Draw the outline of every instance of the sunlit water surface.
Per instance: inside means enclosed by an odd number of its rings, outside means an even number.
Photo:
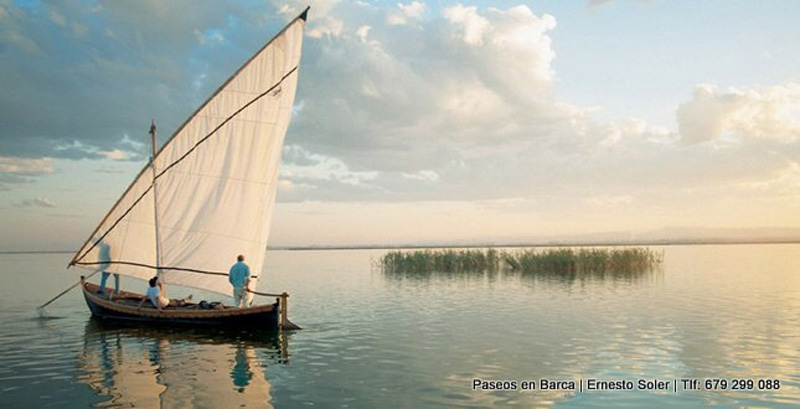
[[[387,276],[372,266],[383,251],[269,251],[261,291],[290,291],[290,316],[304,330],[271,336],[100,325],[92,319],[79,291],[75,290],[49,307],[45,318],[40,318],[34,308],[76,281],[79,271],[64,271],[69,254],[0,255],[0,407],[298,407],[303,406],[365,408],[386,407],[671,407],[721,406],[800,407],[800,245],[665,246],[663,267],[644,276],[572,280],[518,276],[513,274],[434,274],[423,277]],[[577,379],[678,379],[735,378],[780,380],[780,390],[647,392],[473,391],[474,378],[501,380]],[[214,299],[213,295],[192,290],[170,289],[173,298],[194,291],[196,299]],[[123,288],[143,291],[145,283],[123,277]]]

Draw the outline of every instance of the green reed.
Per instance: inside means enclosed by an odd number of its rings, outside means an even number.
[[[500,254],[496,249],[476,250],[464,250],[444,249],[442,250],[394,251],[390,251],[381,258],[379,263],[385,272],[394,273],[416,273],[451,272],[496,271],[500,265]]]
[[[559,248],[542,250],[527,249],[508,254],[506,259],[513,259],[513,262],[509,262],[513,269],[526,273],[569,273],[573,274],[584,273],[634,273],[650,270],[662,262],[661,254],[647,248]]]
[[[631,247],[627,248],[570,248],[524,249],[501,251],[494,249],[454,249],[402,251],[389,251],[378,261],[384,272],[391,273],[415,274],[440,272],[445,273],[493,271],[503,270],[517,272],[524,274],[586,274],[590,275],[601,274],[634,274],[651,270],[662,262],[662,254],[648,248]]]

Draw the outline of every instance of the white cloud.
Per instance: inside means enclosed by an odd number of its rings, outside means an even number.
[[[419,181],[430,182],[435,182],[439,179],[439,175],[435,171],[429,170],[422,170],[414,174],[404,173],[400,174],[405,178]]]
[[[306,34],[313,38],[338,37],[344,34],[345,30],[345,25],[343,20],[337,16],[336,9],[342,2],[339,0],[318,0],[313,3],[307,25]],[[298,0],[289,0],[287,1],[277,0],[272,2],[278,9],[278,13],[282,15],[287,19],[296,17],[308,5],[308,1]]]
[[[319,154],[312,153],[299,146],[288,146],[285,150],[291,158],[290,161],[282,166],[282,177],[293,184],[292,179],[315,181],[336,181],[344,184],[356,186],[363,185],[377,177],[377,172],[373,171],[366,172],[350,170],[346,164],[339,159]]]
[[[368,36],[369,30],[372,28],[368,25],[364,25],[360,27],[359,27],[356,32],[357,37],[363,42],[366,43],[368,42]]]
[[[587,8],[594,9],[599,8],[603,6],[615,4],[615,0],[589,0],[587,4]],[[645,4],[652,3],[652,0],[635,0],[636,3]]]
[[[477,146],[490,140],[507,149],[520,140],[529,141],[547,136],[539,128],[553,128],[555,123],[569,120],[575,107],[552,102],[553,71],[550,65],[554,57],[548,33],[556,24],[551,16],[537,16],[526,7],[516,7],[505,11],[493,9],[480,13],[477,8],[461,12],[478,16],[487,26],[481,38],[486,43],[478,49],[463,41],[460,31],[461,23],[453,24],[439,16],[435,21],[422,20],[418,28],[411,30],[372,20],[366,15],[354,38],[342,37],[322,45],[310,39],[308,47],[321,49],[305,65],[314,71],[305,76],[299,97],[304,103],[304,112],[293,125],[291,134],[301,137],[299,143],[316,152],[328,152],[354,168],[415,173],[432,161],[457,161]],[[319,130],[324,130],[325,138],[316,136]]]
[[[427,11],[427,6],[423,3],[418,1],[414,1],[408,4],[398,3],[398,9],[389,11],[386,20],[388,25],[405,25],[412,21],[417,21],[421,19]]]
[[[80,141],[76,140],[69,142],[64,141],[54,147],[54,151],[60,158],[77,159],[83,158],[98,159],[105,158],[115,160],[138,160],[142,158],[142,153],[143,144],[137,144],[129,139],[125,134],[118,144],[120,146],[126,146],[134,148],[134,150],[118,148],[117,149],[105,150],[97,146],[93,146],[87,145]]]
[[[61,28],[66,27],[67,23],[65,17],[56,11],[51,9],[48,14],[50,21],[51,21],[58,26],[63,27]]]
[[[496,21],[491,38],[492,43],[507,55],[518,55],[520,59],[518,63],[508,67],[517,74],[524,69],[530,70],[534,79],[541,81],[553,81],[554,73],[550,65],[555,58],[555,53],[552,47],[550,37],[548,33],[556,27],[556,21],[554,17],[546,14],[538,17],[526,6],[517,6],[505,11],[495,10],[491,12],[496,15]]]
[[[35,198],[33,199],[28,199],[21,201],[16,204],[17,207],[32,207],[49,208],[53,208],[57,206],[52,200],[45,198]]]
[[[127,160],[131,158],[136,155],[130,152],[118,149],[114,149],[116,150],[100,152],[106,157],[113,160]]]
[[[446,113],[450,120],[457,121],[465,121],[472,122],[479,121],[479,118],[484,118],[483,122],[495,122],[498,117],[505,117],[509,109],[502,97],[487,87],[480,81],[473,79],[471,81],[459,84],[450,83],[448,89],[441,101],[441,107]]]
[[[277,11],[278,14],[282,15],[287,18],[293,18],[301,12],[301,9],[295,5],[286,3],[279,5]]]
[[[279,191],[289,193],[298,193],[303,194],[313,190],[317,188],[313,184],[301,183],[296,183],[285,178],[289,177],[293,177],[290,172],[285,172],[283,175],[283,179],[279,179],[278,186]]]
[[[677,116],[683,143],[690,144],[712,141],[723,143],[741,143],[754,138],[768,139],[792,143],[800,138],[800,85],[792,83],[778,85],[744,90],[733,88],[721,92],[714,85],[700,84],[695,89],[693,99],[680,105],[677,112]]]
[[[4,157],[0,156],[0,173],[12,174],[17,175],[36,176],[51,173],[53,172],[53,161],[49,158],[31,159],[8,157]]]
[[[390,12],[387,16],[387,24],[392,25],[405,25],[407,21],[406,21],[405,17],[401,14],[396,12]]]
[[[427,11],[427,7],[424,3],[417,1],[412,2],[408,4],[398,3],[398,7],[403,13],[407,17],[415,19],[419,19],[423,17],[424,13]]]
[[[613,0],[589,0],[588,5],[586,5],[590,8],[595,8],[606,5],[611,4],[615,1]]]
[[[462,40],[467,44],[474,46],[478,46],[483,44],[483,36],[490,30],[491,26],[488,20],[477,12],[477,7],[473,6],[464,6],[459,4],[445,9],[444,10],[444,15],[452,25],[459,27],[462,32]]]
[[[333,18],[327,16],[323,16],[318,19],[314,25],[310,26],[307,31],[307,35],[313,38],[334,37],[338,37],[342,35],[344,31],[344,24],[341,20]]]
[[[786,167],[777,170],[773,172],[773,177],[752,181],[748,181],[741,183],[738,187],[755,193],[755,197],[763,196],[772,197],[776,200],[786,200],[787,197],[794,199],[795,202],[800,202],[800,163],[793,161],[788,161]]]
[[[204,31],[196,30],[194,32],[198,42],[202,45],[206,45],[213,46],[223,44],[225,41],[225,37],[222,31],[218,29],[208,29]]]
[[[612,122],[602,125],[598,131],[604,138],[598,141],[598,145],[609,147],[620,144],[628,144],[638,141],[659,144],[674,144],[679,136],[662,126],[651,125],[642,119],[630,117],[620,121]]]

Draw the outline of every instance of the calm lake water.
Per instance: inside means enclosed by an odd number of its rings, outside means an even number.
[[[663,267],[643,277],[579,280],[527,277],[510,274],[437,274],[424,277],[387,276],[372,267],[383,251],[269,251],[261,291],[290,291],[290,317],[305,330],[269,336],[180,331],[102,325],[92,320],[79,291],[74,291],[49,307],[45,318],[40,318],[34,308],[76,281],[79,271],[64,271],[70,254],[0,255],[0,407],[296,407],[563,407],[800,407],[800,245],[665,246]],[[543,379],[576,381],[658,379],[670,382],[668,391],[616,391],[520,390],[521,381]],[[753,379],[754,390],[708,390],[671,389],[677,379],[697,379],[702,384],[709,378]],[[472,390],[473,379],[518,381],[518,390],[493,391]],[[123,289],[144,290],[144,283],[123,277]],[[766,390],[765,380],[779,380],[779,389]],[[196,299],[214,297],[193,290]],[[190,291],[169,290],[173,298]]]

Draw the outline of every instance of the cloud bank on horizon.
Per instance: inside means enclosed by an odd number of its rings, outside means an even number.
[[[797,213],[800,204],[800,84],[797,78],[776,77],[773,83],[720,87],[703,80],[693,83],[694,94],[670,109],[673,123],[654,123],[631,114],[610,120],[598,119],[603,107],[582,105],[558,98],[565,81],[557,70],[559,15],[539,11],[535,4],[383,2],[325,0],[312,2],[294,119],[287,138],[278,199],[301,215],[316,203],[375,203],[374,209],[405,203],[471,203],[483,210],[458,213],[464,217],[491,214],[502,220],[524,220],[527,229],[580,231],[583,222],[587,230],[636,229],[646,217],[655,226],[707,222],[722,226],[755,225],[800,225]],[[85,161],[108,164],[145,160],[149,147],[143,143],[150,117],[159,121],[162,142],[263,40],[303,9],[305,1],[274,1],[266,9],[261,2],[222,2],[199,5],[181,1],[85,2],[0,1],[0,194],[10,198],[0,203],[12,209],[51,208],[65,201],[29,190],[39,181],[65,170],[53,163]],[[655,8],[645,1],[630,5],[590,1],[580,11],[592,15],[614,7]],[[25,184],[29,197],[13,196]],[[773,212],[769,217],[754,216],[753,212]],[[651,47],[674,47],[670,42]]]

